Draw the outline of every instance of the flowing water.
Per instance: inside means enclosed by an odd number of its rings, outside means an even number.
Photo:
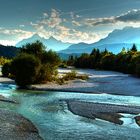
[[[3,108],[17,112],[21,114],[32,121],[38,129],[40,134],[44,140],[140,140],[140,128],[136,124],[134,118],[133,120],[134,115],[127,115],[123,118],[124,122],[122,126],[111,123],[97,119],[98,120],[93,120],[78,116],[71,113],[68,109],[65,100],[70,99],[77,99],[89,101],[93,102],[112,103],[119,104],[136,105],[140,105],[140,97],[114,95],[102,94],[96,95],[90,94],[62,92],[33,91],[21,90],[16,89],[15,85],[5,84],[0,84],[0,94],[12,99],[16,100],[20,104],[15,105],[8,103],[1,103],[0,108]]]

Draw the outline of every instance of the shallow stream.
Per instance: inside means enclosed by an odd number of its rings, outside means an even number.
[[[7,84],[0,84],[0,94],[12,99],[16,100],[19,104],[16,105],[8,103],[1,103],[0,108],[3,108],[17,112],[21,114],[32,121],[38,129],[41,136],[46,140],[140,140],[140,129],[138,125],[136,125],[134,118],[133,120],[134,115],[127,115],[123,118],[124,122],[122,126],[101,120],[97,119],[98,120],[93,120],[78,116],[75,115],[68,111],[67,105],[65,101],[67,99],[77,99],[89,101],[94,102],[108,103],[121,104],[132,105],[136,105],[140,106],[140,97],[128,96],[113,95],[103,94],[89,94],[79,93],[61,92],[33,91],[21,90],[17,90],[15,85]]]

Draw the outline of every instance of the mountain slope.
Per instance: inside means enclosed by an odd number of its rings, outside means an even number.
[[[16,47],[21,47],[26,44],[28,43],[32,43],[36,41],[37,40],[41,41],[48,49],[53,49],[51,50],[57,51],[62,50],[67,48],[71,45],[73,44],[69,43],[65,43],[61,41],[54,39],[56,38],[51,37],[48,39],[44,39],[46,38],[41,37],[37,34],[34,34],[32,37],[25,39],[21,41],[16,44]]]
[[[106,38],[102,39],[99,41],[95,43],[89,44],[81,43],[73,45],[72,45],[68,48],[64,50],[60,51],[60,53],[68,53],[66,54],[75,53],[89,53],[91,52],[93,48],[99,48],[100,50],[104,50],[106,48],[110,51],[114,52],[112,53],[116,53],[120,52],[123,47],[127,48],[131,48],[133,43],[137,43],[135,44],[139,47],[137,48],[140,49],[140,28],[126,27],[121,30],[115,30],[109,34]]]
[[[6,46],[0,45],[0,56],[7,57],[5,58],[10,58],[15,57],[18,52],[19,49],[15,47],[11,46]]]

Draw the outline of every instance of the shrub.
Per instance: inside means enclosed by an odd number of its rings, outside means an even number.
[[[3,65],[10,62],[11,60],[3,57],[2,55],[0,58],[0,65],[4,66]]]
[[[58,66],[61,68],[67,68],[67,65],[63,63]]]
[[[85,75],[77,75],[76,78],[78,79],[87,80],[89,78],[88,75],[84,74]]]
[[[5,63],[2,68],[2,75],[5,77],[9,77],[9,76],[11,72],[10,67],[11,67],[11,63],[9,62],[7,63]]]
[[[62,81],[66,80],[65,81],[77,79],[87,80],[88,78],[88,76],[86,75],[79,75],[75,72],[77,71],[74,71],[74,70],[70,72],[65,74],[62,79],[64,80]]]
[[[15,77],[15,81],[19,86],[24,87],[27,85],[35,83],[39,74],[41,65],[40,62],[40,60],[34,56],[30,54],[21,54],[18,56],[12,61],[11,66],[11,72]]]
[[[67,81],[70,80],[74,80],[75,79],[77,74],[76,71],[72,70],[74,71],[69,72],[68,74],[67,72],[65,76],[63,76],[63,79]]]
[[[46,65],[42,65],[40,71],[39,70],[39,74],[38,78],[37,83],[44,82],[50,81],[49,82],[54,80],[55,70],[54,72],[54,67],[53,67],[49,64],[44,64]]]

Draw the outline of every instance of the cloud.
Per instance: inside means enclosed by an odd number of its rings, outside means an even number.
[[[14,46],[16,43],[16,41],[8,40],[0,40],[0,44],[7,46],[11,46],[10,45]]]
[[[127,12],[115,17],[115,16],[103,18],[89,18],[84,20],[86,21],[84,21],[86,25],[93,26],[108,24],[116,23],[118,22],[122,22],[126,23],[126,22],[130,23],[134,22],[132,23],[140,22],[140,9],[134,9],[132,10]]]
[[[72,23],[74,26],[81,26],[81,23],[77,21],[73,20]]]
[[[53,8],[50,15],[47,13],[43,13],[44,17],[43,20],[39,21],[38,22],[39,25],[47,25],[52,28],[56,27],[58,25],[62,22],[62,18],[61,20],[60,15],[58,11],[54,9]]]
[[[104,35],[105,34],[99,34],[91,30],[87,30],[87,28],[82,28],[86,25],[83,24],[83,19],[82,21],[81,16],[78,15],[73,12],[66,13],[67,15],[67,17],[65,17],[65,13],[61,13],[60,11],[53,9],[52,9],[50,13],[46,12],[47,13],[43,13],[42,18],[39,19],[41,20],[34,22],[36,23],[31,22],[30,25],[34,27],[37,33],[41,36],[45,38],[49,38],[51,36],[55,37],[55,38],[64,42],[75,43],[83,42],[88,43],[92,43],[97,41],[101,39]]]
[[[118,21],[129,22],[135,22],[140,21],[140,9],[134,9],[131,11],[129,11],[115,18],[117,19],[114,19]]]
[[[0,28],[0,39],[1,37],[0,43],[4,45],[14,45],[19,41],[23,39],[27,38],[33,35],[35,33],[32,32],[19,29],[10,29]]]

